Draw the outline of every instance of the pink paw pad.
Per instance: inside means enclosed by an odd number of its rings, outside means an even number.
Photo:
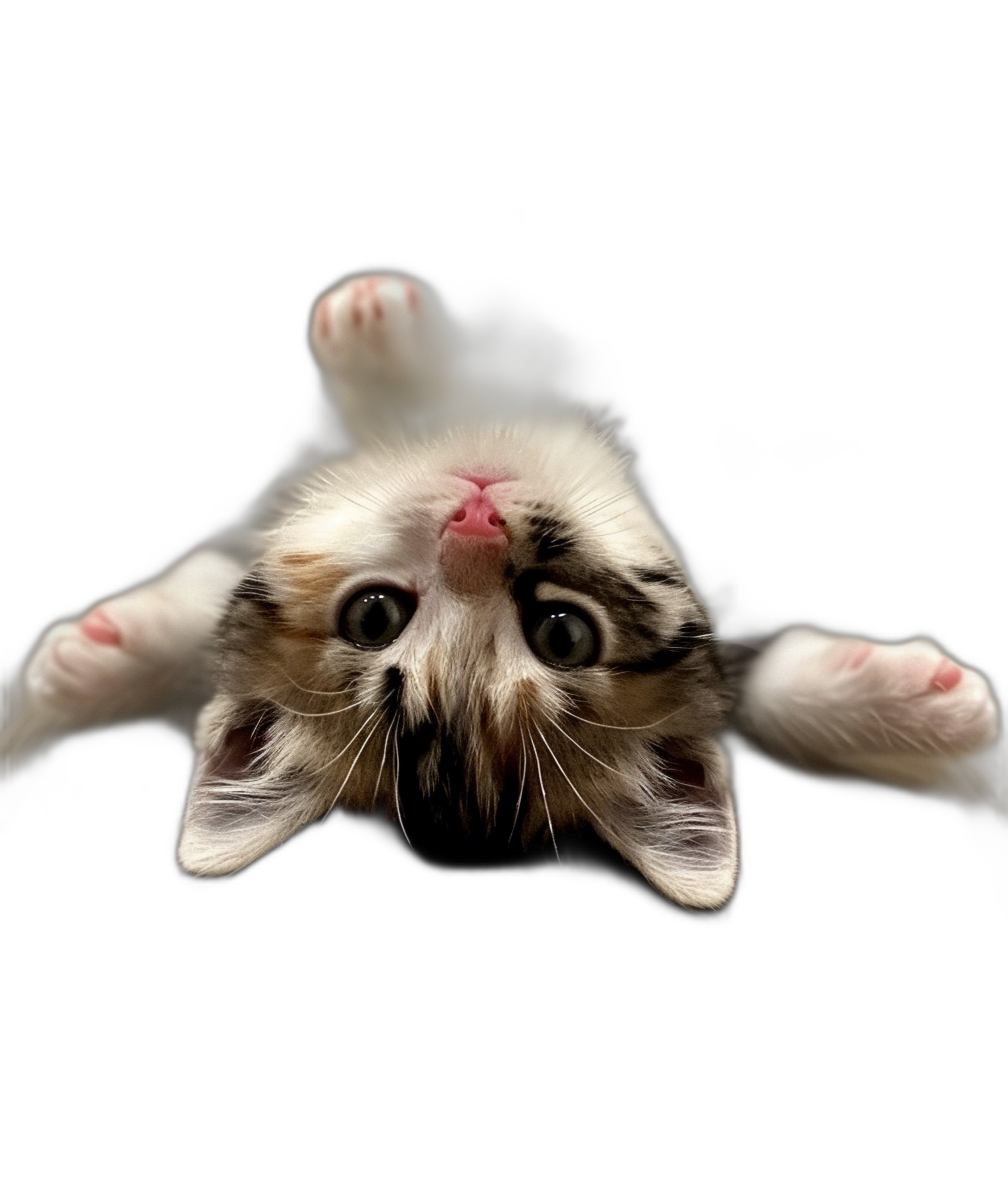
[[[103,645],[122,645],[122,638],[119,630],[105,612],[100,608],[95,608],[81,622],[80,628],[82,633],[93,642]]]
[[[930,688],[946,692],[955,688],[961,681],[963,677],[963,670],[948,659],[943,659],[931,678]]]
[[[320,340],[326,340],[329,336],[331,328],[330,324],[328,303],[327,299],[322,299],[318,303],[315,315],[315,328],[316,334]]]
[[[378,291],[380,281],[378,277],[368,277],[354,282],[351,288],[352,307],[351,312],[351,318],[355,327],[362,327],[364,320],[368,302],[370,302],[370,310],[375,320],[381,320],[384,316],[384,309],[379,298]]]

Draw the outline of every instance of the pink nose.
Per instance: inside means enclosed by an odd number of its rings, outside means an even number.
[[[470,497],[456,513],[448,524],[446,529],[454,534],[476,538],[495,538],[503,535],[504,521],[485,492],[481,489]]]

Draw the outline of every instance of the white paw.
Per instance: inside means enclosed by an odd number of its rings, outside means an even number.
[[[163,632],[158,605],[150,593],[141,592],[107,602],[78,620],[54,625],[43,637],[24,674],[24,684],[29,700],[72,717],[76,721],[85,722],[128,710],[132,705],[141,708],[162,684],[171,659],[159,635]]]
[[[980,673],[955,662],[931,641],[917,640],[899,644],[883,644],[825,634],[809,629],[794,629],[774,641],[754,665],[745,687],[745,710],[758,737],[772,749],[797,759],[894,779],[926,780],[940,776],[949,759],[964,756],[992,743],[999,731],[998,709],[988,683]]]
[[[998,731],[998,711],[990,686],[979,672],[959,665],[931,641],[916,640],[900,644],[881,644],[846,639],[833,641],[827,653],[836,682],[832,695],[848,704],[851,711],[864,714],[860,729],[875,750],[935,752],[952,755],[968,753],[993,741]]]
[[[326,372],[351,383],[381,379],[397,379],[428,370],[439,358],[445,342],[446,322],[437,298],[429,288],[415,280],[393,275],[371,275],[345,280],[319,297],[313,308],[310,321],[310,342],[318,364]]]
[[[211,644],[215,625],[230,590],[242,575],[242,567],[219,552],[196,552],[159,579],[104,602],[77,620],[58,623],[46,632],[27,663],[20,686],[13,689],[0,732],[0,756],[27,750],[42,737],[79,726],[134,716],[209,690]]]

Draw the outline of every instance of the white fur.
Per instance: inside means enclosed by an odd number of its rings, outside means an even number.
[[[991,744],[999,732],[998,710],[989,685],[979,672],[953,663],[935,643],[921,639],[898,644],[879,644],[798,627],[778,636],[756,659],[744,684],[739,719],[744,729],[775,755],[797,762],[902,783],[935,784],[948,775],[949,761]],[[959,670],[958,684],[943,690],[941,674]]]

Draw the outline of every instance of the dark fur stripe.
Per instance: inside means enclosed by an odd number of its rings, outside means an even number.
[[[399,667],[393,665],[386,670],[384,677],[384,690],[389,699],[385,706],[385,710],[389,718],[393,719],[401,707],[404,681],[404,676]]]
[[[686,622],[675,637],[665,645],[641,659],[632,662],[615,664],[612,669],[620,671],[643,674],[660,672],[671,668],[681,662],[698,648],[711,643],[713,639],[709,624],[703,621]]]
[[[545,513],[537,513],[530,516],[529,523],[531,541],[535,546],[536,562],[543,563],[562,558],[570,553],[574,546],[573,532],[560,519]]]
[[[634,574],[641,580],[648,583],[677,587],[685,587],[685,581],[681,573],[670,565],[668,568],[660,567],[636,569]]]
[[[522,572],[513,583],[512,596],[523,607],[534,600],[537,586],[547,581],[589,595],[600,603],[614,616],[627,616],[630,627],[639,629],[645,619],[652,621],[660,609],[643,590],[611,569],[580,562],[563,562],[550,569],[535,568]]]
[[[261,570],[253,568],[237,586],[232,594],[232,602],[245,601],[255,604],[266,617],[274,621],[279,615],[280,609],[279,605],[273,598],[272,590]]]

